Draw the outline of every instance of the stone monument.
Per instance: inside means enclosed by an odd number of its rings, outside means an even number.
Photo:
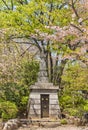
[[[49,83],[48,79],[47,72],[46,64],[44,54],[42,53],[40,57],[40,70],[38,76],[38,80],[34,85],[30,86],[30,90],[29,103],[30,101],[29,106],[29,112],[28,117],[32,119],[37,118],[37,119],[42,118],[58,118],[60,113],[60,110],[58,100],[58,90],[59,90],[58,86],[54,86],[53,83]]]

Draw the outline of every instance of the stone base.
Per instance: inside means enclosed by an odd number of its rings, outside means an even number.
[[[58,100],[58,96],[57,91],[58,93],[58,87],[52,85],[54,84],[50,83],[37,83],[39,82],[35,83],[35,85],[32,85],[30,88],[30,101],[29,105],[30,103],[29,116],[31,118],[41,118],[41,95],[49,95],[49,117],[52,118],[58,118],[60,113],[59,103]]]

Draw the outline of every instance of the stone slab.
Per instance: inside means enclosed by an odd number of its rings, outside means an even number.
[[[60,111],[59,109],[57,110],[50,110],[49,114],[52,115],[58,115]]]
[[[55,105],[50,105],[49,107],[50,111],[52,110],[55,111],[53,110],[58,110],[59,109],[59,105],[57,104]]]
[[[46,93],[49,94],[53,93],[57,93],[58,91],[54,89],[31,89],[30,92],[33,93],[37,94],[36,93],[41,94],[45,93],[44,94]]]
[[[34,105],[30,105],[30,109],[39,109],[40,111],[41,107],[39,103],[39,105],[35,104]]]
[[[54,99],[52,100],[51,98],[49,103],[50,105],[54,105],[58,104],[59,106],[59,104],[58,100]]]
[[[30,104],[33,104],[31,105],[35,104],[39,105],[40,103],[40,99],[33,99],[31,100],[30,98]]]
[[[59,90],[59,87],[57,86],[52,85],[54,84],[47,82],[49,83],[44,83],[46,82],[42,83],[44,82],[39,82],[35,83],[35,84],[30,86],[30,89],[46,89],[55,90]]]
[[[30,109],[29,114],[30,116],[30,114],[35,115],[40,115],[40,109]]]
[[[58,100],[58,95],[55,93],[51,93],[50,96],[50,100]]]
[[[40,95],[37,93],[31,93],[30,95],[30,99],[40,99]]]

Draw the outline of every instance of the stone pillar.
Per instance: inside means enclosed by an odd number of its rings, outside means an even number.
[[[42,83],[48,82],[47,68],[46,67],[45,57],[43,53],[41,53],[40,56],[40,70],[38,74],[38,82],[44,82]]]

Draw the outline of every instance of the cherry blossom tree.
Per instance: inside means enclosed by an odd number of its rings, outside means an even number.
[[[26,38],[28,41],[26,43],[31,44],[35,46],[39,49],[40,53],[42,53],[46,56],[45,61],[48,69],[48,73],[49,79],[50,81],[60,85],[61,81],[61,76],[63,73],[64,68],[66,64],[69,60],[80,60],[86,64],[88,64],[87,58],[88,46],[87,48],[88,40],[88,31],[87,24],[88,26],[87,10],[88,12],[87,5],[83,0],[83,2],[78,0],[71,0],[53,1],[55,2],[49,1],[43,1],[39,2],[34,0],[29,2],[30,1],[26,1],[22,0],[24,1],[16,1],[19,3],[19,7],[17,3],[14,6],[16,11],[15,12],[13,7],[13,9],[9,14],[9,10],[7,14],[5,11],[4,16],[7,16],[3,19],[9,22],[4,22],[5,25],[1,24],[3,26],[9,30],[8,33],[8,39],[12,40],[12,41],[16,38]],[[5,3],[3,2],[6,8],[7,7]],[[2,12],[1,15],[3,15]],[[25,43],[25,39],[24,42]]]

